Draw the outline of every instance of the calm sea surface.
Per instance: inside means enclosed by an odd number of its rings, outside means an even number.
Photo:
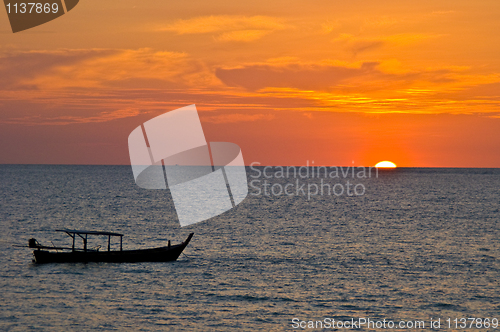
[[[500,169],[401,169],[383,172],[368,179],[350,178],[351,184],[363,184],[364,195],[307,195],[307,186],[322,185],[319,178],[257,178],[258,172],[248,168],[248,180],[253,182],[247,198],[234,209],[210,220],[183,228],[179,226],[169,191],[140,189],[134,183],[129,166],[36,166],[0,165],[0,331],[223,331],[246,330],[270,331],[297,330],[292,321],[358,320],[425,321],[425,330],[430,330],[429,320],[441,318],[441,330],[462,330],[447,327],[444,320],[469,317],[500,319]],[[196,235],[177,262],[169,263],[108,264],[103,263],[34,265],[31,250],[12,246],[26,244],[32,236],[44,245],[69,245],[71,238],[52,231],[61,228],[103,230],[124,233],[124,249],[141,248],[164,245],[168,239],[177,244],[193,231]],[[336,185],[346,185],[346,179],[323,179],[323,184]],[[256,194],[264,189],[264,179],[277,195]],[[104,245],[104,239],[95,238],[88,246]],[[290,195],[278,194],[288,183]],[[305,196],[295,185],[305,184]],[[359,330],[378,330],[363,325]]]

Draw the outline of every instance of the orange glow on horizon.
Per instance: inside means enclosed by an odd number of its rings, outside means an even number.
[[[389,161],[381,161],[375,165],[375,167],[380,168],[395,168],[398,166],[394,163]]]

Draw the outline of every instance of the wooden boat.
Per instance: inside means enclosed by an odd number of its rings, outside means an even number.
[[[34,248],[34,263],[56,263],[99,262],[127,263],[140,262],[161,262],[174,261],[178,258],[190,241],[194,233],[191,233],[185,241],[176,245],[171,245],[169,240],[167,246],[147,249],[127,250],[123,250],[122,243],[123,234],[110,232],[75,230],[68,230],[65,229],[56,231],[67,233],[73,240],[72,248],[66,247],[44,246],[39,244],[35,238],[30,239],[28,247]],[[108,236],[108,243],[107,250],[99,251],[100,247],[91,249],[87,247],[88,239],[88,235]],[[120,237],[120,250],[111,250],[111,237]],[[83,241],[83,248],[75,248],[75,240],[78,235]]]

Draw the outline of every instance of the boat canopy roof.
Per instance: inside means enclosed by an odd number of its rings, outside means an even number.
[[[122,237],[124,235],[122,234],[112,232],[98,231],[79,230],[59,229],[55,231],[61,232],[65,232],[69,234],[81,234],[100,235],[114,236],[118,236]]]

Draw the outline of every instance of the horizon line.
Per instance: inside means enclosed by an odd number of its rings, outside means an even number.
[[[0,163],[0,166],[126,166],[130,167],[132,165],[122,164],[69,164],[35,163],[27,163],[23,164],[13,163]],[[500,169],[500,167],[479,167],[457,166],[398,166],[394,168],[387,168],[381,167],[377,169],[382,170],[390,170],[403,169],[416,168],[427,169],[431,168],[450,169]],[[353,167],[363,167],[370,168],[368,167],[376,168],[375,165],[371,166],[357,165],[264,165],[262,164],[257,166],[255,165],[245,165],[245,167]],[[181,165],[184,166],[191,166],[195,167],[200,166],[213,166],[211,165]],[[175,165],[164,165],[167,166],[177,166]]]

